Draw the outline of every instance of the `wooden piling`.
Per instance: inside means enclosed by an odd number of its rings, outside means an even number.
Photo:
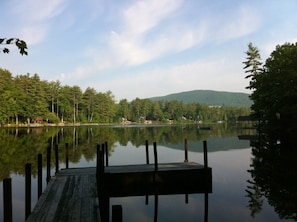
[[[47,150],[47,175],[46,180],[48,184],[51,178],[51,172],[50,174],[51,166],[51,147],[48,147]]]
[[[185,203],[188,204],[189,202],[189,196],[187,192],[185,195]]]
[[[99,175],[103,175],[104,171],[105,164],[104,161],[104,144],[101,144],[101,149],[99,149],[99,162],[98,171]]]
[[[3,200],[4,214],[3,221],[6,222],[12,222],[12,189],[11,178],[5,178],[3,181]]]
[[[123,221],[122,210],[122,206],[120,205],[113,205],[112,208],[112,222],[121,222]]]
[[[102,158],[101,156],[102,160],[101,162],[103,162],[103,168],[105,165],[105,152],[106,154],[105,147],[105,143],[102,143],[101,146],[101,150]]]
[[[96,151],[96,157],[97,155],[96,164],[96,174],[98,180],[99,177],[99,172],[100,158],[100,146],[101,145],[97,144]]]
[[[204,222],[208,222],[208,194],[209,193],[205,192],[204,197]]]
[[[38,187],[37,191],[38,193],[38,200],[42,193],[42,154],[38,154],[37,156],[37,160],[38,164],[37,162],[38,167],[37,172],[38,170],[37,174],[38,172],[38,181],[37,179],[38,183],[37,181]]]
[[[155,194],[154,207],[154,222],[157,222],[158,220],[158,194]]]
[[[26,220],[29,216],[31,212],[31,164],[29,163],[28,162],[25,166],[25,218]]]
[[[204,160],[204,168],[207,168],[208,166],[208,160],[207,151],[208,153],[207,148],[207,141],[203,141],[203,146]]]
[[[59,157],[58,148],[58,144],[56,144],[55,147],[55,160],[56,172],[55,170],[56,174],[59,170]]]
[[[70,168],[69,167],[69,144],[67,143],[65,144],[66,154],[66,161],[65,159],[66,169]]]
[[[106,166],[108,166],[109,165],[108,160],[108,144],[106,140],[105,144],[104,149],[105,147],[105,158]]]
[[[184,141],[184,144],[185,154],[185,158],[184,162],[188,162],[188,142],[186,138]]]
[[[148,140],[145,141],[146,151],[146,164],[149,164],[149,149]]]
[[[154,149],[154,167],[155,171],[158,171],[158,162],[157,151],[157,147],[156,142],[153,143]]]

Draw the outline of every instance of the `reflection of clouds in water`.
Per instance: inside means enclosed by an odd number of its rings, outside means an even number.
[[[115,205],[122,205],[123,213],[123,221],[153,221],[154,211],[154,206],[152,201],[152,196],[149,197],[149,203],[147,206],[145,203],[145,196],[141,196],[139,197],[131,197],[111,198],[110,201],[110,206]]]
[[[158,221],[168,221],[172,222],[189,221],[203,221],[204,217],[204,194],[190,194],[188,204],[185,203],[185,195],[158,195],[158,210],[157,214],[158,218]],[[110,206],[115,205],[122,205],[123,211],[123,221],[153,221],[154,217],[155,209],[155,196],[149,196],[147,206],[145,203],[145,195],[140,197],[134,197],[112,198],[110,200]]]
[[[209,166],[212,167],[213,189],[213,193],[209,195],[209,221],[243,221],[243,217],[247,221],[279,221],[279,217],[274,211],[272,207],[265,201],[262,211],[254,219],[250,215],[250,211],[248,207],[248,201],[245,190],[247,185],[247,180],[250,179],[250,174],[246,171],[250,168],[251,152],[251,148],[246,148],[246,149],[223,151],[210,153],[208,154]]]
[[[81,156],[81,159],[76,163],[72,163],[74,162],[69,161],[69,168],[73,168],[88,167],[96,167],[96,155],[93,160],[89,161],[84,158],[86,157]],[[63,163],[59,165],[59,167],[60,169],[65,168],[66,168],[66,167],[65,163]]]
[[[263,221],[269,218],[269,221],[279,221],[278,216],[265,201],[262,212],[254,219],[251,218],[249,209],[247,207],[248,201],[245,196],[246,180],[251,177],[247,171],[250,168],[251,148],[247,147],[246,149],[211,152],[208,155],[209,165],[213,170],[213,193],[209,194],[209,221],[239,221],[245,218],[249,221],[249,217],[253,221]],[[194,194],[189,196],[189,204],[185,204],[185,195],[158,196],[158,219],[161,221],[203,221],[204,213],[204,194]],[[154,212],[154,196],[149,196],[149,204],[145,206],[145,197],[113,198],[113,204],[123,204],[123,215],[126,215],[124,220],[131,221],[138,221],[141,217],[145,221],[153,220]],[[129,142],[126,147],[117,146],[109,161],[113,158],[114,163],[121,164],[128,164],[145,163],[145,146],[141,146],[136,148]],[[157,145],[158,149],[158,162],[179,162],[184,160],[184,151],[169,148]],[[189,160],[201,163],[203,163],[203,154],[196,152],[189,152]],[[153,146],[150,144],[150,163],[153,163]]]
[[[123,147],[116,143],[115,146],[116,147],[109,158],[109,165],[115,165],[142,164],[146,164],[146,149],[144,145],[137,147],[133,146],[129,141],[127,145],[127,146]],[[180,150],[174,150],[157,144],[158,161],[159,163],[176,162],[180,162],[184,161],[184,151]],[[154,154],[153,145],[149,143],[149,161],[152,165],[154,162]]]

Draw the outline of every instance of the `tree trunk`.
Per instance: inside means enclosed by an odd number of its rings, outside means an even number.
[[[17,122],[19,122],[18,118],[18,114],[15,114],[15,121],[16,125],[20,124]]]
[[[51,112],[54,113],[54,98],[52,98],[51,101]]]
[[[76,113],[75,102],[73,105],[73,122],[75,125],[76,119]]]
[[[56,105],[56,114],[59,118],[59,113],[58,110],[59,112],[58,105],[58,100],[57,98]]]

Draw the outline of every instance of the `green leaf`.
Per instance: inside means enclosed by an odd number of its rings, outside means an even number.
[[[11,44],[14,39],[15,38],[11,38],[6,40],[6,44]]]

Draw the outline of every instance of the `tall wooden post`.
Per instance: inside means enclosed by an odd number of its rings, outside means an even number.
[[[66,169],[70,168],[69,167],[69,144],[67,143],[65,144],[66,154],[66,161],[65,159]]]
[[[96,164],[96,175],[98,180],[99,178],[99,172],[100,168],[99,170],[100,166],[99,167],[100,163],[100,146],[101,145],[97,144],[96,151],[97,155]]]
[[[104,171],[104,165],[105,167],[104,158],[104,144],[101,144],[101,149],[99,149],[99,166],[98,171],[99,169],[99,174],[100,176],[103,175]]]
[[[208,192],[205,192],[204,195],[204,222],[208,222]]]
[[[26,220],[29,216],[31,212],[31,164],[29,163],[28,162],[25,166],[25,218]]]
[[[50,174],[51,166],[51,147],[48,147],[47,150],[47,175],[46,180],[48,184],[51,178],[51,172]]]
[[[42,154],[38,154],[37,158],[38,160],[37,159],[38,165],[38,189],[37,188],[38,192],[37,190],[38,194],[38,199],[41,196],[42,192]]]
[[[204,168],[207,168],[208,166],[208,160],[207,151],[208,153],[207,148],[207,141],[203,141],[203,146],[204,160]]]
[[[147,194],[145,197],[145,205],[148,205],[149,197]]]
[[[149,164],[149,149],[148,140],[145,141],[146,151],[146,164]]]
[[[187,192],[185,195],[185,203],[188,204],[189,202],[189,196]]]
[[[104,148],[105,146],[105,157],[106,165],[107,167],[109,163],[108,160],[108,144],[106,140],[105,144]]]
[[[3,221],[6,222],[12,222],[12,189],[11,178],[5,178],[3,181],[3,196],[4,214]]]
[[[188,142],[186,138],[184,141],[184,144],[185,154],[185,158],[184,162],[188,162]]]
[[[155,168],[154,166],[156,172],[157,170],[158,172],[158,160],[157,151],[157,147],[156,142],[153,143],[154,149],[154,164]]]
[[[56,144],[55,147],[55,159],[56,173],[59,171],[59,157],[58,148],[58,144]]]
[[[158,220],[158,194],[155,194],[154,209],[154,222],[157,222]]]
[[[113,205],[112,208],[112,222],[121,222],[123,221],[122,216],[123,218],[122,213],[122,206],[120,205]]]

